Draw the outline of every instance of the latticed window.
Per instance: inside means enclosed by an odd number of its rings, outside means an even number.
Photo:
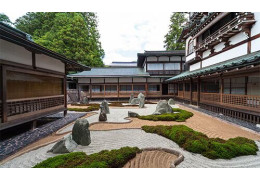
[[[134,91],[145,91],[145,85],[134,85],[133,88]]]
[[[132,85],[120,85],[120,91],[132,91]]]
[[[116,92],[117,90],[117,86],[115,85],[106,85],[105,91],[108,92]]]
[[[193,40],[190,40],[188,44],[188,55],[193,53],[194,51]]]
[[[148,91],[160,91],[160,85],[149,85],[148,87]]]
[[[104,86],[102,85],[93,85],[92,88],[92,92],[103,92],[104,90]]]

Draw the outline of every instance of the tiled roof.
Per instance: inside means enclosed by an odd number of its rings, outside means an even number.
[[[196,70],[192,71],[187,71],[180,74],[171,78],[170,78],[165,81],[170,81],[183,79],[187,78],[194,77],[202,75],[205,75],[217,72],[222,72],[226,70],[229,70],[234,69],[240,67],[244,67],[253,64],[260,64],[260,51],[258,51],[256,52],[242,56],[235,58],[222,62]]]
[[[71,74],[67,76],[70,77],[148,77],[150,76],[149,73],[145,72],[146,71],[142,68],[132,67],[125,68],[119,67],[109,67],[107,68],[92,68],[91,71],[85,71],[75,74]]]

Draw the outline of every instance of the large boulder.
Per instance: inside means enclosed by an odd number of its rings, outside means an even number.
[[[100,108],[99,122],[100,121],[107,121],[107,117],[105,109],[105,108],[101,103]]]
[[[78,119],[75,123],[72,130],[72,137],[75,142],[80,145],[85,146],[89,145],[91,143],[90,132],[88,128],[89,128],[89,121],[88,123],[87,119]]]
[[[175,105],[175,101],[171,98],[168,100],[168,104],[171,105]]]
[[[71,134],[66,136],[65,137],[54,145],[48,152],[51,152],[55,154],[60,154],[73,152],[76,148],[78,144],[72,139],[72,135]]]
[[[145,102],[145,98],[144,94],[140,93],[138,96],[139,102],[139,108],[144,108]]]
[[[109,105],[108,107],[108,103],[105,99],[101,104],[100,107],[102,105],[104,107],[104,111],[106,114],[110,114]]]
[[[133,98],[131,102],[131,105],[135,105],[140,103],[140,99],[138,98]]]
[[[138,117],[139,115],[140,114],[130,111],[128,111],[128,117]]]
[[[130,95],[129,104],[131,104],[131,102],[134,98],[134,94],[132,94]]]
[[[157,115],[168,113],[173,113],[173,109],[172,108],[168,103],[166,100],[160,100],[157,105],[156,107],[156,111],[152,114]]]

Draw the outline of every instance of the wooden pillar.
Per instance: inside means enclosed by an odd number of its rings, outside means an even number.
[[[146,77],[145,90],[145,94],[146,92],[145,96],[149,95],[148,94],[148,86],[147,79]]]
[[[221,74],[220,79],[220,103],[224,102],[223,101],[223,97],[224,85],[224,80]]]
[[[182,83],[183,87],[183,98],[184,100],[185,92],[185,83],[183,79]]]
[[[192,86],[193,82],[192,84],[192,78],[190,78],[190,104],[192,104]]]
[[[90,86],[89,84],[90,92],[90,98],[92,98],[92,88],[91,77],[90,79]]]
[[[249,94],[248,93],[248,87],[247,89],[248,85],[248,76],[246,76],[245,79],[245,95]]]
[[[199,106],[200,100],[200,78],[198,75],[197,84],[197,106]]]
[[[32,130],[36,129],[37,125],[37,120],[33,120],[35,121],[32,121],[31,126],[31,130]],[[64,110],[64,112],[65,112],[65,111]]]
[[[180,68],[180,72],[181,74],[183,70],[182,67],[182,56],[181,57]]]
[[[1,89],[0,93],[1,97],[0,100],[1,98],[2,107],[2,111],[0,112],[2,115],[2,122],[0,123],[4,123],[7,122],[7,97],[6,93],[7,91],[6,76],[6,67],[3,65],[1,68],[1,76],[0,80],[1,86],[0,84]]]
[[[65,109],[63,113],[64,117],[67,115],[67,81],[66,83],[67,78],[66,73],[67,75],[66,67],[66,63],[65,66],[65,73],[63,81],[63,87],[64,101],[64,105]],[[32,127],[33,129],[35,125],[36,128],[36,122],[37,121],[33,122],[33,127]]]
[[[118,99],[119,97],[119,79],[118,77],[117,89]]]

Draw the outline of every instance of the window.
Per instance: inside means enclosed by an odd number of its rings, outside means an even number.
[[[115,85],[106,85],[105,91],[108,92],[117,92],[117,86]]]
[[[160,85],[149,85],[148,87],[148,91],[160,91]]]
[[[201,84],[201,92],[210,93],[219,93],[219,88],[220,90],[219,84],[219,80],[214,80],[216,81],[203,81]]]
[[[87,85],[80,85],[80,90],[83,91],[88,92],[89,90],[89,86]]]
[[[63,78],[52,77],[48,76],[44,76],[32,74],[23,73],[10,71],[7,71],[7,99],[19,99],[23,98],[42,97],[47,96],[62,95],[63,93]]]
[[[147,64],[147,68],[148,72],[150,70],[163,70],[163,63],[149,63]]]
[[[224,79],[224,83],[223,92],[225,94],[230,94],[230,79]]]
[[[179,83],[178,86],[179,91],[183,91],[183,84],[181,83]]]
[[[120,91],[132,91],[132,85],[120,85]]]
[[[68,89],[77,89],[76,83],[74,82],[69,82],[68,85]]]
[[[192,86],[192,92],[197,92],[197,84],[193,83]]]
[[[231,78],[231,94],[239,94],[244,95],[245,93],[245,77],[239,77],[237,78]]]
[[[190,91],[190,83],[185,83],[185,91]]]
[[[188,44],[188,55],[192,54],[194,51],[194,47],[193,40],[190,40]]]
[[[145,91],[145,85],[134,85],[133,88],[134,91]]]
[[[255,95],[259,96],[260,94],[260,75],[252,75],[248,77],[247,92],[248,95]]]
[[[102,85],[93,85],[92,88],[92,92],[103,92],[104,90],[104,86]]]
[[[164,69],[167,70],[180,70],[180,63],[165,63],[164,65]]]

